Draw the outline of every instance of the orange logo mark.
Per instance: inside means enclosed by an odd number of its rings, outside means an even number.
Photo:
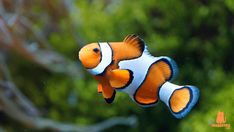
[[[216,119],[216,123],[226,123],[226,119],[224,115],[224,112],[218,112]]]
[[[216,124],[211,124],[212,127],[225,127],[226,129],[230,129],[231,127],[231,125],[226,123],[226,118],[224,114],[224,112],[220,112],[220,110],[217,114],[216,120]]]

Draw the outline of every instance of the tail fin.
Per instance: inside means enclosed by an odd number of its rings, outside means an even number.
[[[168,106],[171,112],[175,117],[180,119],[181,118],[185,117],[191,110],[194,106],[198,100],[199,96],[199,90],[194,86],[190,86],[188,85],[184,86],[180,86],[173,84],[169,82],[167,82],[163,84],[160,89],[159,94],[160,99]]]

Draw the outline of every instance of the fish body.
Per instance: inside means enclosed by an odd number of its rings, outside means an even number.
[[[160,100],[164,102],[168,107],[172,114],[177,118],[181,118],[187,115],[196,103],[199,97],[199,90],[194,86],[187,85],[181,86],[174,84],[170,82],[177,76],[178,70],[175,62],[170,58],[165,56],[157,57],[152,56],[148,51],[146,46],[143,40],[139,37],[135,35],[128,35],[123,42],[105,42],[93,43],[86,46],[81,49],[79,53],[79,58],[86,69],[90,73],[91,73],[98,82],[98,92],[102,93],[107,103],[112,103],[115,97],[116,91],[126,92],[134,102],[143,107],[150,107],[155,105]]]

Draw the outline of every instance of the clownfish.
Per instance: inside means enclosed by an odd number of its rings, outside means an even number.
[[[121,91],[127,93],[134,102],[143,107],[150,107],[155,105],[160,100],[164,102],[171,112],[176,118],[182,118],[188,114],[197,102],[199,97],[199,91],[197,87],[189,85],[182,86],[174,84],[170,82],[176,77],[178,73],[178,69],[175,61],[170,58],[165,56],[157,57],[152,56],[147,49],[147,47],[143,39],[138,36],[133,34],[134,35],[129,35],[121,42],[104,42],[92,43],[85,46],[79,51],[79,58],[82,64],[85,68],[98,82],[98,92],[102,94],[107,103],[112,103],[115,97],[116,91]]]

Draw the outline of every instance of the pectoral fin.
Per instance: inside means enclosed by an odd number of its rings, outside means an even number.
[[[117,70],[112,70],[111,73],[109,80],[111,86],[117,89],[120,89],[125,87],[129,85],[131,82],[133,78],[133,74],[132,71],[128,70],[116,69]]]

